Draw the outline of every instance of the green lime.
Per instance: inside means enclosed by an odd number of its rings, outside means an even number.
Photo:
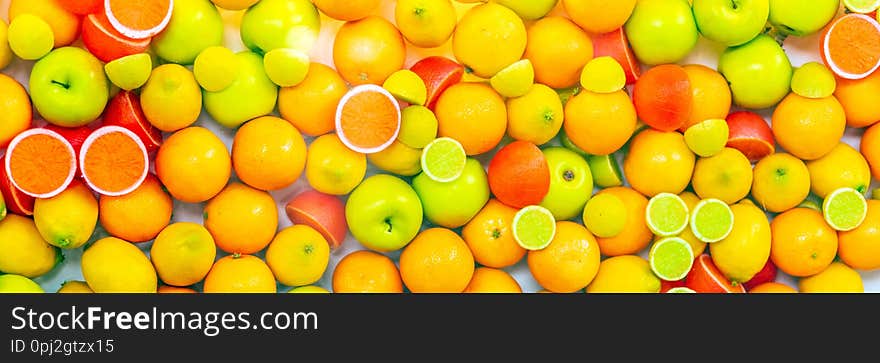
[[[847,231],[852,230],[860,226],[866,218],[867,212],[867,203],[864,196],[856,190],[852,188],[840,188],[829,194],[825,199],[822,207],[825,220],[831,227],[838,231]]]
[[[390,92],[394,97],[398,99],[414,105],[425,105],[427,98],[427,89],[423,80],[414,72],[410,70],[399,70],[390,75],[383,84],[383,88]]]
[[[650,199],[645,212],[647,225],[655,235],[666,237],[678,235],[688,226],[689,212],[687,205],[678,195],[670,193],[660,193]]]
[[[621,170],[614,153],[609,155],[596,156],[591,155],[586,158],[590,167],[595,184],[601,188],[605,188],[623,185],[623,179]]]
[[[307,54],[299,50],[287,48],[277,48],[266,53],[263,60],[265,72],[272,82],[281,87],[292,87],[298,85],[305,79],[310,67],[310,58]]]
[[[193,73],[196,80],[203,89],[210,92],[219,92],[227,88],[234,82],[238,75],[239,69],[239,58],[229,49],[222,46],[212,46],[205,49],[199,53],[194,62],[193,69]]]
[[[856,13],[867,14],[872,12],[876,10],[880,7],[880,0],[844,0],[843,2],[845,7],[852,12]]]
[[[597,93],[612,93],[622,90],[626,84],[626,76],[622,67],[614,58],[607,56],[603,56],[592,59],[588,62],[583,69],[581,74],[580,81],[581,86],[586,90]]]
[[[701,157],[710,157],[722,151],[726,146],[729,136],[729,128],[726,120],[720,119],[709,119],[689,127],[684,134],[685,141],[689,149]]]
[[[726,239],[733,229],[734,215],[728,204],[720,200],[711,198],[700,201],[694,208],[691,215],[690,229],[699,240],[708,243],[713,243]]]
[[[836,80],[834,74],[823,64],[816,62],[809,62],[796,69],[793,74],[791,85],[792,92],[800,96],[807,98],[825,98],[830,96],[836,91]]]
[[[523,96],[528,93],[534,83],[535,74],[533,65],[529,59],[522,59],[501,70],[497,74],[490,78],[490,85],[501,95],[508,98],[514,98]]]
[[[684,279],[692,268],[694,259],[694,253],[692,248],[688,242],[681,238],[677,237],[669,237],[657,241],[651,248],[649,254],[649,261],[652,271],[660,278],[666,281],[678,281]]]
[[[450,182],[455,180],[460,177],[465,167],[467,156],[461,144],[453,138],[443,137],[432,141],[422,150],[421,159],[421,164],[423,172],[430,178],[438,182]]]
[[[527,206],[518,211],[515,215],[513,221],[513,237],[521,247],[527,250],[541,250],[547,247],[552,241],[555,236],[556,228],[556,222],[551,212],[545,208],[538,206]]]
[[[603,238],[611,238],[620,234],[623,230],[627,221],[627,211],[626,206],[622,200],[616,196],[609,193],[599,193],[591,198],[587,203],[584,209],[583,216],[585,227],[598,237]]]
[[[696,291],[686,287],[674,287],[668,290],[667,289],[667,293],[696,293]]]
[[[436,138],[438,130],[438,121],[434,113],[426,107],[419,105],[411,105],[402,110],[401,126],[397,140],[405,145],[415,149],[422,149]]]
[[[121,89],[128,91],[139,88],[145,84],[149,78],[153,68],[152,57],[146,53],[140,53],[119,58],[110,62],[105,65],[105,73],[110,81]]]

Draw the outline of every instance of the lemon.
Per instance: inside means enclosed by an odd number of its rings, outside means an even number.
[[[420,149],[426,146],[437,137],[439,124],[435,114],[429,108],[418,105],[412,105],[402,110],[402,114],[400,131],[398,137],[398,141],[412,148]]]
[[[65,281],[56,293],[94,293],[94,291],[90,288],[86,282],[82,281],[71,280],[69,281]]]
[[[306,225],[297,225],[287,228],[278,233],[269,246],[266,252],[266,261],[279,283],[290,286],[301,286],[315,283],[322,277],[327,268],[329,262],[330,248],[325,238],[313,228]]]
[[[527,33],[523,21],[515,12],[504,6],[496,3],[485,3],[474,7],[468,10],[459,21],[453,35],[453,51],[455,58],[471,69],[476,76],[484,78],[489,78],[511,64],[521,59],[525,51],[527,42]]]
[[[158,275],[164,283],[175,286],[188,286],[203,280],[213,265],[216,255],[216,247],[214,239],[208,230],[203,225],[187,222],[178,222],[168,226],[159,233],[151,247],[150,256]]]
[[[145,53],[136,54],[122,57],[105,64],[105,73],[110,81],[121,89],[128,91],[139,88],[145,84],[149,78],[152,71],[152,59],[150,55]]]
[[[508,127],[507,131],[510,136],[517,140],[528,141],[538,145],[546,144],[557,135],[562,127],[564,118],[564,108],[555,90],[543,84],[534,84],[525,95],[507,100]]]
[[[769,222],[766,215],[757,207],[751,204],[739,203],[730,207],[734,215],[733,228],[726,238],[718,242],[710,243],[709,247],[713,262],[724,275],[733,282],[743,283],[748,281],[763,268],[770,256],[771,246],[771,231]]]
[[[387,78],[383,84],[383,88],[390,92],[395,98],[414,105],[424,106],[427,100],[427,87],[421,77],[411,70],[400,70],[393,73]]]
[[[725,148],[714,156],[699,159],[695,165],[692,182],[694,190],[698,196],[704,199],[713,198],[719,199],[729,204],[735,203],[746,197],[751,189],[753,178],[752,164],[738,149]]]
[[[779,213],[795,207],[802,202],[810,194],[810,173],[803,161],[787,153],[776,153],[761,159],[754,167],[753,175],[752,195],[757,203],[763,208],[771,212]]]
[[[412,176],[417,174],[422,171],[421,160],[422,150],[409,147],[399,141],[396,140],[386,149],[377,153],[369,154],[367,157],[370,162],[378,168],[391,173],[403,176]]]
[[[44,291],[38,284],[24,276],[12,274],[8,274],[4,275],[0,275],[0,293],[43,293]]]
[[[157,277],[155,269],[145,254],[133,244],[114,237],[107,237],[97,241],[83,252],[81,263],[82,274],[91,289],[98,293],[157,293]]]
[[[841,262],[833,262],[823,271],[815,275],[801,279],[799,282],[799,291],[805,293],[864,293],[864,287],[861,275],[856,271]]]
[[[588,62],[583,69],[580,78],[580,85],[586,90],[597,93],[611,93],[619,91],[626,85],[626,76],[623,69],[618,61],[611,57],[607,56],[602,56],[593,59]]]
[[[826,155],[818,159],[807,162],[806,165],[810,175],[810,183],[812,192],[821,198],[825,198],[830,192],[840,188],[846,187],[855,189],[861,193],[866,193],[871,182],[871,173],[868,162],[860,152],[851,146],[841,142]]]
[[[15,214],[9,214],[0,223],[0,272],[16,274],[31,278],[43,275],[50,271],[64,257],[57,248],[47,243],[41,236],[32,220]]]
[[[340,195],[349,194],[364,178],[367,168],[367,157],[363,154],[352,150],[345,146],[335,133],[331,133],[319,137],[312,141],[308,148],[305,175],[310,185],[316,190],[325,194]]]
[[[834,74],[824,64],[817,62],[809,62],[796,69],[793,74],[791,82],[791,87],[792,91],[800,96],[808,98],[816,98],[816,99],[829,97],[833,95],[836,89],[836,80]]]
[[[661,286],[661,281],[654,273],[648,261],[639,256],[631,255],[623,255],[609,258],[601,262],[599,268],[597,275],[586,289],[586,293],[659,293]]]
[[[702,157],[710,157],[722,151],[727,143],[729,136],[729,128],[726,120],[720,119],[709,119],[692,126],[687,129],[684,134],[687,145],[694,153]]]
[[[97,224],[99,210],[98,203],[91,190],[84,183],[75,183],[59,194],[49,199],[36,199],[34,206],[34,218],[36,227],[45,241],[55,246],[66,249],[74,249],[83,246],[91,237]]]
[[[402,34],[408,41],[421,48],[433,48],[444,44],[451,36],[456,25],[457,17],[455,9],[450,0],[398,0],[395,7],[395,19],[397,26]]]
[[[524,96],[531,89],[534,84],[535,76],[534,68],[530,60],[524,59],[514,63],[500,71],[490,78],[490,84],[502,97],[512,98]]]
[[[0,19],[0,69],[6,68],[11,62],[13,58],[13,53],[9,46],[8,41],[8,25],[5,20]]]

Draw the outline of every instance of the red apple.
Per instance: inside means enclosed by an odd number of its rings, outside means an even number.
[[[727,120],[729,131],[729,138],[727,143],[727,147],[735,148],[743,153],[750,161],[755,162],[775,152],[775,145],[774,136],[772,130],[764,118],[755,113],[747,111],[740,111],[728,115]]]
[[[696,292],[701,293],[744,293],[746,292],[742,284],[732,284],[717,268],[708,254],[702,254],[695,260],[692,268],[685,279],[685,285]]]
[[[343,243],[348,232],[348,228],[345,216],[345,205],[338,197],[313,190],[309,190],[299,194],[286,204],[286,212],[290,220],[295,224],[304,224],[313,228],[322,234],[330,245],[331,249],[336,249]]]
[[[161,131],[148,122],[144,114],[140,105],[139,98],[135,93],[128,91],[120,91],[114,98],[110,100],[105,110],[103,121],[103,125],[113,125],[122,127],[127,129],[138,135],[144,144],[148,153],[152,154],[157,151],[162,142],[163,138]]]
[[[748,291],[759,285],[769,282],[774,282],[776,278],[777,274],[777,268],[769,258],[767,262],[762,269],[747,282],[743,284],[746,290]]]
[[[6,172],[5,163],[5,154],[0,160],[0,192],[2,194],[8,210],[12,213],[23,216],[32,216],[34,207],[35,198],[28,195],[22,192],[15,187]]]
[[[409,69],[417,74],[425,83],[427,90],[427,97],[426,106],[433,110],[437,100],[444,91],[451,86],[460,82],[464,74],[464,67],[460,64],[447,58],[440,56],[430,56],[419,61]]]
[[[641,67],[630,46],[625,33],[622,28],[606,33],[593,35],[591,39],[593,44],[594,52],[594,58],[605,56],[611,57],[618,61],[623,68],[626,75],[626,84],[634,84],[639,78],[641,74]]]

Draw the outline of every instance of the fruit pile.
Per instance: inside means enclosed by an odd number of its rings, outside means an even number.
[[[25,70],[26,77],[0,74],[0,274],[0,292],[260,292],[523,292],[522,282],[536,282],[544,292],[863,292],[862,272],[880,268],[880,194],[871,184],[880,177],[880,26],[877,19],[878,0],[757,0],[736,2],[707,0],[396,0],[6,0],[9,22],[0,24],[0,68]],[[700,36],[720,51],[716,69],[692,62]],[[795,66],[783,46],[788,40],[810,45],[814,61]],[[58,288],[44,282],[71,264],[76,276]],[[195,221],[180,217],[188,213],[204,216]],[[318,62],[323,50],[332,62]]]

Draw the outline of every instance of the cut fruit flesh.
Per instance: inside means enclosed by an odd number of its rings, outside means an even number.
[[[77,171],[76,155],[73,146],[61,135],[51,130],[43,128],[34,128],[23,132],[16,136],[9,144],[6,153],[4,168],[14,187],[25,194],[35,198],[50,198],[64,191],[72,181]],[[54,168],[46,168],[50,165]]]

